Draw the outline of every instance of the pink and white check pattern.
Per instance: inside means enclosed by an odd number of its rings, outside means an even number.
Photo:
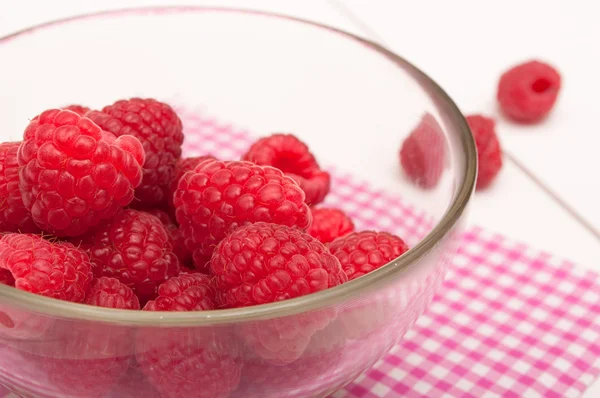
[[[595,273],[581,269],[543,253],[538,253],[525,246],[475,228],[467,232],[443,288],[427,311],[388,356],[334,397],[516,397],[578,397],[600,372],[600,281]],[[413,245],[433,227],[433,219],[395,197],[374,189],[365,182],[333,170],[332,192],[327,199],[327,204],[341,207],[350,214],[359,229],[392,230]],[[183,113],[184,125],[193,132],[194,141],[185,143],[190,154],[211,153],[220,158],[237,158],[256,137],[250,134],[197,115]]]
[[[504,238],[476,228],[466,233],[458,254],[455,258],[444,286],[427,311],[399,344],[370,370],[341,391],[334,394],[334,398],[417,397],[463,397],[467,398],[518,397],[579,397],[600,373],[600,280],[596,274]],[[431,229],[434,221],[424,213],[404,203],[396,197],[374,189],[364,182],[333,170],[333,190],[326,203],[342,208],[352,216],[358,229],[392,230],[413,245]],[[220,158],[238,158],[254,139],[252,135],[203,117],[180,110],[187,130],[186,155],[212,154]]]

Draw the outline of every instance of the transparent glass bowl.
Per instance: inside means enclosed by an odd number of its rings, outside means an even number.
[[[380,269],[334,289],[283,302],[247,308],[187,313],[134,312],[104,309],[45,298],[0,285],[0,384],[25,397],[163,396],[168,397],[321,397],[342,388],[384,356],[423,312],[443,279],[445,268],[456,249],[476,175],[476,152],[467,126],[457,107],[433,81],[401,58],[378,45],[333,28],[281,16],[237,10],[177,7],[108,12],[45,24],[1,39],[0,109],[5,113],[0,123],[2,140],[20,140],[28,120],[43,110],[78,103],[94,108],[133,96],[152,97],[168,102],[180,111],[187,135],[184,154],[191,155],[215,151],[235,158],[249,139],[278,131],[292,132],[308,143],[320,161],[334,176],[329,203],[351,212],[359,229],[376,228],[399,234],[410,244],[412,250]],[[423,190],[405,178],[398,163],[399,146],[426,113],[439,123],[447,145],[445,169],[438,186]]]

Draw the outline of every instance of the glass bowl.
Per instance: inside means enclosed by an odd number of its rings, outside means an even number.
[[[50,299],[0,285],[0,384],[24,397],[162,396],[167,397],[300,397],[325,396],[340,389],[381,359],[424,311],[439,286],[459,241],[476,174],[476,152],[468,127],[452,100],[429,78],[405,60],[376,44],[333,28],[288,17],[248,11],[193,7],[171,7],[107,12],[48,23],[0,39],[0,57],[2,64],[0,106],[5,115],[0,121],[2,140],[20,140],[29,119],[44,110],[76,103],[98,108],[124,97],[153,97],[169,103],[181,114],[186,135],[184,155],[211,153],[222,158],[237,158],[256,137],[279,131],[293,132],[308,144],[324,167],[332,172],[332,191],[325,204],[345,209],[354,219],[357,229],[387,230],[404,238],[412,249],[374,272],[335,288],[292,300],[246,308],[184,313],[138,312],[99,308]],[[425,115],[438,124],[445,143],[444,171],[437,185],[424,190],[407,178],[399,165],[399,146]]]

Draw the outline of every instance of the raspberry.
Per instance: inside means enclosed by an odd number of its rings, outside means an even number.
[[[85,303],[91,305],[109,308],[121,309],[138,310],[140,309],[140,304],[138,299],[131,288],[121,283],[118,279],[105,277],[104,277],[93,280],[91,288],[86,298]]]
[[[11,274],[8,270],[0,268],[0,284],[2,284],[10,286],[14,286],[15,281]],[[2,323],[1,321],[0,324]]]
[[[108,135],[89,119],[83,118],[71,111],[52,109],[44,112],[32,120],[24,134],[24,140],[18,151],[18,161],[20,168],[20,187],[25,207],[30,210],[34,221],[43,230],[58,236],[76,236],[95,226],[102,220],[112,218],[117,211],[131,202],[134,188],[140,183],[142,176],[141,161],[145,158],[140,143],[132,136],[122,136],[111,142]]]
[[[312,209],[312,216],[313,220],[311,225],[306,232],[323,243],[329,243],[339,237],[346,235],[354,230],[354,225],[351,219],[341,210],[333,208],[319,208],[315,209]]]
[[[535,122],[545,117],[552,109],[557,99],[561,85],[561,76],[553,67],[545,63],[537,61],[530,61],[513,67],[501,76],[498,86],[497,98],[501,108],[505,114],[516,121],[525,122]]]
[[[158,286],[170,277],[177,276],[179,272],[179,264],[177,258],[172,251],[172,245],[167,231],[158,218],[147,213],[131,209],[127,209],[119,213],[109,222],[82,238],[81,247],[90,254],[94,275],[98,278],[104,276],[115,278],[133,289],[142,304],[149,300],[155,298]]]
[[[402,239],[396,236],[386,232],[362,231],[364,232],[355,232],[335,240],[330,244],[329,249],[332,254],[338,259],[349,280],[355,279],[379,268],[400,256],[409,249]]]
[[[238,391],[244,391],[244,397],[267,397],[274,396],[303,398],[309,396],[325,396],[321,392],[326,389],[332,391],[332,377],[340,372],[340,365],[346,366],[354,361],[342,362],[344,354],[348,354],[348,347],[339,331],[339,327],[329,327],[316,332],[311,338],[302,355],[294,361],[286,364],[275,364],[260,359],[246,358],[242,373],[242,379]],[[355,358],[355,356],[348,356],[348,358]],[[340,383],[346,382],[340,379]]]
[[[86,253],[67,242],[55,243],[46,240],[36,235],[11,233],[0,237],[0,267],[10,271],[15,281],[15,288],[57,299],[82,303],[89,289],[92,278],[90,261]]]
[[[261,165],[271,166],[280,169],[287,175],[296,180],[305,193],[306,197],[305,200],[307,204],[314,205],[322,202],[330,189],[330,174],[321,170],[315,158],[305,143],[301,141],[293,135],[289,134],[273,134],[273,135],[260,139],[251,146],[248,151],[241,159]]]
[[[198,164],[205,160],[210,159],[216,159],[211,155],[203,155],[203,156],[184,158],[179,159],[175,171],[175,176],[171,184],[170,188],[169,199],[169,203],[170,207],[174,210],[173,197],[178,185],[179,181],[183,175],[189,171],[193,171]]]
[[[442,130],[433,116],[429,114],[425,114],[418,125],[404,141],[399,154],[401,166],[409,179],[422,188],[432,188],[437,185],[443,172],[445,161],[445,142]]]
[[[252,356],[270,364],[285,365],[296,361],[305,351],[313,335],[317,332],[324,329],[336,315],[334,310],[322,310],[258,322],[244,324],[239,326],[238,333],[245,346],[249,349]]]
[[[281,225],[258,222],[237,229],[219,243],[214,252],[210,264],[211,272],[215,277],[217,292],[217,305],[227,308],[249,306],[273,302],[298,297],[342,284],[347,279],[339,263],[323,244],[300,230]]]
[[[492,119],[479,115],[466,116],[467,123],[468,123],[476,143],[478,160],[478,172],[476,184],[476,189],[483,189],[490,185],[502,167],[502,152],[495,130],[495,123]]]
[[[69,110],[74,112],[81,116],[85,116],[86,113],[90,111],[90,109],[86,107],[81,105],[74,104],[72,105],[66,106],[61,109],[65,110]]]
[[[0,144],[0,196],[1,200],[0,207],[0,231],[9,232],[13,232],[32,233],[39,232],[39,228],[35,224],[30,213],[24,206],[19,186],[19,168],[17,158],[17,152],[22,142],[7,142]]]
[[[132,330],[127,328],[86,321],[69,321],[57,320],[53,327],[44,334],[43,339],[36,341],[27,341],[18,347],[18,353],[25,361],[27,365],[17,370],[31,373],[22,377],[26,380],[37,380],[43,384],[43,396],[52,397],[82,397],[99,398],[107,396],[120,377],[126,370],[133,356],[133,339]]]
[[[192,172],[188,172],[181,178],[174,198],[177,219],[186,237],[186,245],[190,251],[199,250],[194,254],[195,262],[203,257],[207,258],[211,255],[215,245],[229,233],[240,226],[259,221],[272,222],[284,225],[305,228],[309,226],[311,219],[310,210],[304,202],[304,193],[296,183],[277,169],[267,166],[259,166],[249,162],[226,162],[215,160],[204,160]]]
[[[181,274],[177,277],[171,278],[159,286],[158,291],[158,297],[154,300],[148,302],[143,310],[152,311],[192,311],[211,310],[215,308],[214,299],[214,291],[210,284],[210,278],[206,275],[199,273]]]
[[[132,135],[136,137],[142,142],[146,155],[142,184],[136,189],[134,202],[135,206],[152,207],[166,205],[177,162],[181,155],[181,146],[183,142],[182,122],[170,106],[153,99],[132,98],[128,100],[120,100],[109,106],[104,107],[101,112],[93,111],[86,114],[103,129],[112,133],[117,136]]]
[[[165,211],[158,209],[149,209],[147,212],[159,218],[165,227],[166,227],[172,242],[173,248],[173,252],[177,257],[181,265],[190,265],[193,263],[192,258],[192,253],[185,247],[185,237],[182,230],[178,226],[174,220]],[[206,268],[205,273],[209,273]]]

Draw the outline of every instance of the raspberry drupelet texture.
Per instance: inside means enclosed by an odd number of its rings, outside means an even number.
[[[66,106],[61,109],[73,111],[81,116],[85,116],[86,113],[90,111],[91,110],[87,107],[80,105],[75,104],[67,106]]]
[[[131,209],[127,209],[119,213],[111,220],[85,236],[81,240],[81,247],[89,253],[93,268],[94,275],[99,278],[103,276],[115,278],[133,289],[142,304],[156,297],[158,286],[169,278],[179,275],[179,262],[172,250],[172,244],[167,230],[158,218],[148,213]]]
[[[8,270],[0,268],[0,284],[2,284],[10,286],[14,286],[15,281],[11,274]]]
[[[177,220],[186,238],[186,246],[194,253],[194,261],[197,267],[202,258],[207,259],[211,256],[215,246],[230,232],[241,226],[258,221],[270,222],[305,229],[310,225],[311,217],[310,210],[304,202],[304,193],[295,181],[284,175],[280,170],[267,166],[259,166],[249,162],[227,162],[215,160],[204,160],[191,172],[187,172],[180,180],[174,199]]]
[[[90,290],[86,298],[85,303],[91,305],[108,308],[120,309],[139,310],[140,306],[139,300],[131,288],[123,284],[116,278],[101,277],[93,280]]]
[[[235,336],[228,328],[214,327],[201,328],[151,328],[141,329],[138,333],[135,346],[138,365],[149,381],[161,394],[162,398],[226,398],[237,388],[241,376],[242,360],[241,351]],[[209,286],[210,278],[204,274],[195,273],[180,275],[162,284],[159,289],[159,296],[155,301],[151,301],[144,307],[144,311],[198,311],[215,309],[214,290]]]
[[[20,188],[24,205],[30,210],[34,221],[42,230],[57,236],[76,236],[82,234],[103,220],[112,218],[119,209],[129,204],[133,198],[134,188],[140,184],[142,177],[141,165],[144,160],[144,153],[140,142],[134,137],[127,135],[116,138],[111,134],[104,132],[89,119],[67,110],[52,109],[44,112],[32,120],[25,131],[23,143],[19,148],[17,157],[20,168]]]
[[[400,150],[400,163],[407,177],[413,182],[423,188],[432,188],[437,185],[442,175],[445,163],[445,140],[440,126],[432,115],[425,114],[418,125],[404,141]]]
[[[287,175],[296,180],[305,193],[305,200],[307,204],[314,205],[322,202],[330,189],[330,176],[328,172],[321,170],[318,163],[306,144],[293,135],[289,134],[275,134],[260,139],[251,146],[248,151],[241,159],[261,165],[271,166],[280,169]]]
[[[396,236],[386,232],[363,231],[361,232],[355,232],[335,240],[330,244],[329,249],[332,254],[338,259],[349,280],[355,279],[377,269],[398,257],[408,250],[408,247],[402,239]]]
[[[120,100],[109,106],[104,107],[101,112],[95,111],[88,112],[86,116],[90,118],[103,129],[117,136],[126,135],[133,135],[141,141],[146,154],[142,184],[136,189],[133,206],[146,208],[167,205],[171,182],[174,178],[175,168],[181,155],[181,147],[184,138],[181,121],[173,109],[167,104],[151,99],[132,98],[128,100]]]
[[[205,160],[210,159],[216,159],[211,155],[205,155],[201,156],[184,158],[180,158],[177,164],[175,171],[175,176],[172,182],[170,187],[169,200],[169,205],[174,215],[174,210],[173,197],[178,185],[179,181],[184,174],[190,171],[193,171],[198,164]]]
[[[44,239],[37,235],[27,234],[10,233],[0,237],[0,268],[8,270],[11,274],[15,281],[14,286],[18,289],[53,298],[74,302],[83,302],[89,290],[92,277],[91,266],[89,258],[85,252],[66,242],[53,243]]]
[[[327,208],[324,207],[320,208],[312,209],[312,223],[306,232],[323,243],[330,243],[335,239],[354,231],[354,225],[351,219],[341,210],[334,208]]]
[[[158,289],[158,297],[154,300],[149,301],[145,306],[143,310],[150,311],[194,311],[211,310],[215,308],[215,292],[211,285],[210,276],[199,273],[193,273],[191,274],[181,274],[177,277],[172,278],[160,285]]]
[[[167,230],[171,239],[173,248],[173,252],[177,257],[179,259],[180,265],[193,266],[192,252],[185,247],[185,237],[182,230],[166,211],[158,209],[148,209],[147,212],[159,218]],[[208,269],[205,267],[201,270],[208,274]]]
[[[210,268],[217,291],[217,306],[227,308],[241,307],[274,302],[306,295],[339,285],[348,281],[337,259],[331,255],[323,244],[300,230],[282,225],[258,222],[237,229],[219,243],[212,256]]]
[[[35,224],[32,218],[30,211],[24,206],[19,186],[19,168],[17,155],[21,142],[8,142],[0,144],[0,232],[13,232],[32,233],[39,232],[39,228]]]
[[[497,98],[503,112],[509,117],[516,121],[525,122],[536,122],[545,117],[553,108],[558,96],[561,86],[561,76],[553,67],[545,63],[537,61],[529,61],[514,67],[504,73],[501,77],[498,85]]]
[[[465,117],[468,123],[476,143],[478,160],[478,172],[476,184],[476,189],[479,190],[488,187],[498,174],[502,166],[502,151],[495,130],[495,123],[493,119],[480,115],[472,115]]]

